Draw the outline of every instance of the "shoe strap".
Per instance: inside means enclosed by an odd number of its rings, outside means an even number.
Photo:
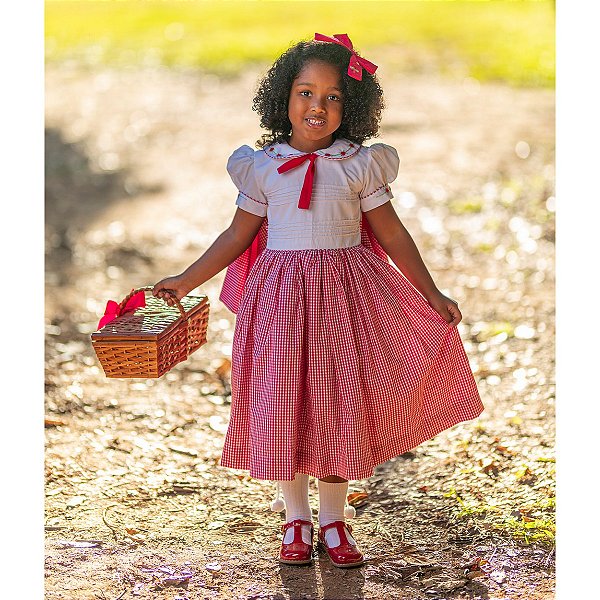
[[[349,541],[346,535],[345,529],[347,529],[349,533],[352,533],[352,526],[343,521],[339,520],[320,527],[324,539],[326,530],[336,527],[340,541],[340,545],[349,544]]]
[[[290,527],[294,527],[294,537],[292,543],[298,543],[303,542],[302,535],[302,525],[307,525],[311,527],[311,537],[313,534],[313,526],[312,522],[300,519],[296,519],[290,522],[285,523],[281,526],[281,530],[285,533]]]

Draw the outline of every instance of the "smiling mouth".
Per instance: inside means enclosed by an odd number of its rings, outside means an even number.
[[[305,120],[310,127],[319,128],[325,125],[325,120],[316,118],[306,118]]]

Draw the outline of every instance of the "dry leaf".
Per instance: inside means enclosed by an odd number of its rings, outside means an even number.
[[[191,579],[192,575],[191,573],[185,574],[180,575],[170,576],[166,578],[161,581],[161,585],[171,585],[175,586],[183,584]]]
[[[486,458],[479,461],[482,467],[482,471],[486,473],[486,474],[490,474],[497,475],[499,470],[498,464],[494,462],[492,458]]]
[[[356,508],[361,506],[365,504],[368,498],[368,494],[363,492],[354,492],[348,495],[348,504]]]
[[[219,366],[215,369],[215,373],[220,377],[225,377],[230,373],[231,369],[231,362],[228,358],[224,358]]]
[[[465,577],[470,580],[479,577],[487,575],[484,571],[480,570],[474,570],[472,571],[468,571],[465,573]]]
[[[410,565],[414,565],[423,567],[424,566],[431,566],[436,564],[434,559],[423,554],[412,553],[407,556],[403,556],[403,560]]]
[[[258,522],[252,521],[243,521],[229,525],[228,529],[233,532],[238,533],[246,532],[251,531],[262,526],[262,524]]]
[[[169,445],[168,448],[172,451],[176,453],[187,455],[194,457],[198,457],[198,453],[196,450],[184,447],[183,446]]]
[[[484,565],[487,564],[487,560],[480,557],[476,557],[469,562],[464,564],[460,567],[463,571],[464,576],[469,580],[478,577],[486,575],[486,573],[480,568]]]

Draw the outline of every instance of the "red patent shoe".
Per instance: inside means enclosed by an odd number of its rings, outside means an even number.
[[[351,525],[347,524],[343,521],[335,521],[320,528],[318,535],[319,544],[325,549],[330,559],[334,566],[343,568],[357,566],[364,563],[364,556],[359,550],[357,546],[350,543],[346,534],[346,530],[350,533],[353,531]],[[336,528],[340,540],[340,544],[333,548],[328,547],[325,541],[325,532],[331,528]]]
[[[314,528],[312,523],[308,521],[300,519],[296,519],[281,526],[284,537],[286,532],[290,527],[294,527],[294,536],[292,542],[287,544],[282,542],[279,559],[281,563],[292,565],[299,565],[310,564],[312,561],[312,541],[314,532]],[[302,525],[310,525],[311,544],[305,543],[302,538]]]

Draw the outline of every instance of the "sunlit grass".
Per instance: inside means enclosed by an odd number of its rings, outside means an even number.
[[[537,542],[543,544],[555,544],[556,524],[549,518],[534,519],[530,521],[525,521],[514,518],[509,518],[503,522],[493,524],[493,529],[510,533],[512,537],[525,543],[529,544]]]
[[[406,71],[435,68],[451,75],[468,75],[483,80],[502,80],[518,85],[550,86],[554,85],[554,4],[548,1],[434,2],[392,2],[220,1],[75,1],[47,0],[45,6],[46,38],[46,60],[50,62],[74,58],[88,64],[156,64],[199,67],[224,74],[235,74],[250,62],[268,63],[295,41],[311,38],[315,31],[329,34],[347,32],[361,52],[375,62],[385,51],[386,65]]]
[[[512,514],[508,514],[499,507],[486,502],[473,499],[463,499],[454,487],[443,496],[457,501],[455,517],[459,521],[465,519],[474,519],[478,521],[487,529],[507,534],[514,539],[526,544],[538,543],[544,545],[555,544],[556,527],[554,515],[555,507],[555,497],[548,498],[536,501],[527,505],[528,512],[537,511],[538,515],[534,518],[523,515],[519,519]],[[542,512],[548,512],[549,514],[538,514]]]

